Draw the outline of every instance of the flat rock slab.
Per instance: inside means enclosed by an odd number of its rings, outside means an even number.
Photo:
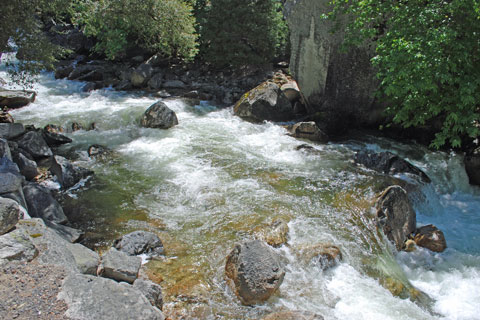
[[[19,108],[27,105],[30,103],[34,102],[36,96],[36,92],[28,90],[23,91],[19,90],[12,90],[0,89],[0,108],[5,106],[9,108]]]
[[[146,320],[164,320],[165,318],[160,310],[152,306],[145,296],[133,287],[124,283],[118,283],[112,280],[93,276],[76,274],[68,276],[64,281],[61,292],[58,297],[66,302],[68,306],[67,316],[73,319],[92,320],[112,319],[119,320],[143,319]]]
[[[125,253],[118,250],[114,248],[110,248],[110,249],[106,254],[102,256],[102,260],[104,272],[102,276],[119,281],[124,281],[129,283],[133,283],[137,279],[138,275],[141,265],[141,258],[134,256],[130,256]]]

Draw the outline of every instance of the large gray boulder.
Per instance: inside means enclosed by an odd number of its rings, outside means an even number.
[[[65,279],[60,293],[58,297],[66,302],[68,309],[65,315],[73,319],[92,320],[106,320],[110,319],[123,320],[139,319],[148,320],[164,320],[165,318],[160,310],[152,306],[145,296],[135,288],[124,283],[118,283],[112,280],[94,276],[73,274],[69,276]]]
[[[4,172],[0,171],[0,195],[3,194],[9,193],[16,192],[22,188],[22,182],[23,180],[21,175],[17,172]]]
[[[88,274],[96,276],[97,274],[97,270],[100,264],[100,256],[95,251],[91,250],[86,247],[82,245],[77,243],[73,244],[69,243],[65,243],[67,249],[71,252],[73,256],[80,273],[84,274]]]
[[[13,108],[19,108],[25,106],[34,101],[36,96],[36,92],[29,90],[9,90],[0,88],[0,108],[4,107]]]
[[[138,279],[133,283],[133,287],[138,290],[148,299],[151,304],[161,310],[162,310],[163,306],[163,296],[161,286],[148,280]]]
[[[103,271],[103,276],[118,281],[123,281],[127,282],[131,284],[137,279],[141,264],[142,258],[134,256],[130,256],[123,252],[119,251],[114,248],[110,248],[102,257]]]
[[[73,164],[65,158],[61,156],[55,155],[50,168],[50,172],[56,176],[59,182],[63,188],[67,189],[77,184],[80,180],[85,178],[93,174],[93,171],[78,166]]]
[[[237,296],[244,305],[251,305],[263,302],[273,295],[280,286],[283,281],[286,272],[280,262],[280,258],[270,247],[260,240],[254,240],[245,242],[241,244],[236,244],[233,250],[229,255],[226,262],[225,271],[228,283]]]
[[[60,205],[54,198],[51,194],[49,190],[35,183],[28,183],[23,187],[23,191],[28,208],[28,212],[31,217],[36,217],[40,218],[44,220],[48,220],[60,224],[65,224],[68,220],[62,209]]]
[[[21,213],[18,203],[16,201],[9,199],[0,197],[0,235],[2,235],[13,229],[19,220]]]
[[[356,163],[364,165],[365,167],[385,174],[394,175],[400,173],[407,173],[418,176],[423,182],[427,183],[431,182],[430,178],[421,170],[405,160],[394,154],[390,152],[384,152],[376,153],[372,151],[367,150],[363,150],[356,153],[354,160]]]
[[[178,120],[175,112],[170,109],[165,103],[159,101],[148,108],[145,112],[141,120],[141,124],[143,127],[152,128],[168,129],[178,124]]]
[[[21,151],[17,152],[13,155],[13,161],[17,164],[21,174],[28,180],[30,181],[34,179],[39,173],[37,164],[34,160],[30,159],[26,153],[27,152],[25,152]]]
[[[382,230],[389,240],[393,242],[398,250],[401,250],[404,246],[404,244],[408,237],[416,231],[416,214],[411,204],[406,191],[399,186],[391,186],[382,192],[376,203],[376,207],[377,211],[376,216],[377,225]]]
[[[34,259],[38,254],[38,250],[32,242],[30,237],[22,230],[16,230],[0,236],[0,260],[6,260],[10,261],[14,260],[23,261],[30,261]]]
[[[151,77],[153,73],[153,68],[150,64],[144,63],[143,63],[132,72],[130,82],[131,80],[131,84],[135,87],[141,87],[146,84]]]
[[[234,110],[235,114],[245,120],[253,122],[261,122],[265,120],[272,121],[287,121],[292,120],[295,116],[292,105],[278,85],[272,82],[264,82],[255,88],[244,94],[236,104],[235,103]]]
[[[379,104],[375,97],[379,82],[376,76],[376,71],[370,61],[375,53],[375,46],[367,43],[363,48],[352,48],[346,52],[342,50],[343,34],[341,29],[332,34],[333,23],[322,16],[331,10],[330,0],[287,0],[285,4],[285,13],[289,27],[291,47],[290,69],[307,101],[307,109],[310,114],[320,114],[326,125],[326,133],[330,135],[351,127],[368,126],[375,126],[383,121],[383,106]]]
[[[24,134],[18,142],[19,147],[23,149],[36,159],[39,159],[54,156],[50,148],[45,141],[42,134],[37,131],[31,131]]]
[[[115,240],[113,245],[116,249],[125,253],[131,256],[142,254],[146,254],[152,257],[159,256],[164,254],[164,247],[162,242],[160,238],[155,234],[151,232],[143,231],[134,231],[134,232],[127,234],[116,240]]]
[[[25,133],[25,129],[23,125],[19,123],[0,123],[0,138],[2,138],[8,140],[16,138],[20,136]]]

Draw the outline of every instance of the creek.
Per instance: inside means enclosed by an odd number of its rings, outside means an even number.
[[[85,244],[102,252],[117,237],[132,230],[144,229],[158,233],[165,245],[166,259],[147,262],[148,275],[163,286],[166,314],[203,319],[258,319],[270,312],[285,309],[317,312],[328,319],[480,319],[480,188],[469,186],[461,155],[435,152],[413,143],[401,143],[357,133],[348,140],[322,145],[287,137],[285,128],[272,123],[250,124],[233,115],[232,108],[219,108],[206,102],[194,103],[178,99],[164,100],[177,114],[180,125],[168,130],[148,129],[139,127],[139,117],[157,99],[141,93],[126,93],[105,89],[83,94],[81,89],[84,83],[64,80],[55,80],[51,74],[43,74],[35,88],[38,92],[36,103],[11,112],[16,121],[41,127],[51,123],[67,127],[73,120],[86,126],[95,121],[96,130],[68,133],[74,142],[61,148],[60,152],[96,173],[94,177],[69,190],[62,203],[73,226],[86,231]],[[253,238],[255,231],[269,224],[278,217],[289,222],[289,245],[274,249],[283,256],[287,272],[279,293],[262,305],[247,307],[241,305],[224,280],[225,258],[236,242]],[[433,223],[445,233],[448,249],[442,253],[434,253],[424,249],[392,255],[393,247],[375,230],[373,205],[376,194],[393,183],[409,185],[419,225]],[[352,160],[355,152],[364,148],[379,151],[392,151],[423,170],[433,182],[425,186],[409,176],[388,177],[355,165]],[[344,259],[334,268],[324,271],[316,264],[302,261],[295,254],[296,248],[317,243],[333,243],[341,249]],[[390,275],[426,293],[432,300],[428,307],[392,295],[378,280]],[[88,157],[87,148],[93,144],[102,144],[114,150],[109,157],[95,159]],[[312,146],[313,150],[296,150],[305,142]]]

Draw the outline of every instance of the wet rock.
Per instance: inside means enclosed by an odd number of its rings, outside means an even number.
[[[260,239],[264,241],[271,246],[275,247],[279,247],[287,243],[288,239],[288,235],[289,229],[288,224],[284,221],[280,219],[277,219],[269,226],[260,232],[257,236]]]
[[[118,250],[114,248],[110,248],[108,252],[102,256],[102,262],[103,272],[102,276],[119,281],[123,281],[127,282],[131,284],[137,279],[138,275],[141,265],[141,258],[134,256],[130,256],[125,253]]]
[[[390,152],[385,152],[377,153],[367,150],[363,150],[356,153],[354,160],[355,162],[363,165],[367,168],[386,174],[393,175],[400,173],[409,173],[420,177],[423,182],[427,183],[431,182],[430,178],[422,171],[408,162],[396,155]]]
[[[416,244],[414,240],[410,239],[409,239],[405,242],[403,250],[407,252],[412,252],[416,250]]]
[[[100,257],[95,251],[91,250],[84,246],[80,244],[66,244],[67,248],[72,254],[74,258],[80,273],[84,274],[88,274],[96,276],[97,274],[97,269],[100,263]]]
[[[143,116],[141,120],[141,124],[143,127],[152,128],[168,129],[178,124],[178,120],[176,114],[164,103],[160,101],[154,104],[147,109]]]
[[[21,174],[28,180],[30,181],[34,179],[35,177],[39,175],[37,164],[34,160],[28,158],[25,154],[25,153],[21,151],[14,155],[13,159],[16,164],[17,164]]]
[[[36,97],[36,92],[29,90],[22,91],[20,90],[9,90],[0,88],[0,107],[17,108],[23,107],[34,101]]]
[[[21,215],[20,209],[18,204],[16,201],[9,199],[0,197],[0,236],[8,232],[14,228],[18,222]]]
[[[0,111],[0,123],[14,123],[14,120],[10,113],[9,113],[5,111]]]
[[[72,132],[79,131],[79,130],[83,130],[84,128],[81,124],[77,122],[73,122],[71,125],[71,128]]]
[[[44,158],[54,156],[50,148],[45,141],[42,134],[37,131],[30,131],[25,134],[18,142],[19,147],[20,147],[29,153],[35,159]]]
[[[77,80],[82,77],[98,69],[100,67],[97,65],[89,64],[86,64],[82,65],[76,65],[72,72],[68,75],[68,79],[71,80]]]
[[[282,91],[291,103],[293,103],[299,100],[301,96],[300,91],[298,85],[295,80],[291,80],[281,86]]]
[[[469,183],[473,185],[479,185],[480,187],[480,148],[477,148],[467,153],[464,159],[464,161],[465,169],[469,178]]]
[[[46,132],[53,133],[57,133],[57,134],[65,132],[65,129],[63,127],[53,124],[48,124],[42,129]]]
[[[391,186],[382,192],[375,205],[377,210],[376,216],[377,226],[382,229],[387,238],[395,244],[397,250],[401,250],[409,236],[415,232],[416,228],[416,214],[411,204],[406,191],[399,186]]]
[[[0,123],[0,138],[2,138],[8,140],[14,139],[24,134],[25,133],[25,129],[23,125],[19,123]]]
[[[52,164],[50,168],[50,172],[56,176],[59,182],[64,189],[68,189],[76,184],[81,180],[93,174],[93,171],[78,166],[71,163],[70,161],[63,157],[57,155],[53,157]]]
[[[54,198],[51,194],[49,190],[35,183],[28,183],[23,187],[23,191],[28,208],[28,212],[31,217],[36,217],[58,223],[59,224],[65,224],[68,220],[64,213],[62,208],[58,202]]]
[[[96,144],[92,145],[88,148],[88,155],[91,157],[101,157],[108,154],[109,153],[111,153],[111,150],[108,148],[104,146]]]
[[[281,312],[277,312],[270,314],[263,318],[261,319],[264,320],[322,320],[325,318],[322,316],[314,313],[303,311],[283,311]]]
[[[102,319],[131,320],[129,319],[161,320],[165,319],[161,311],[150,304],[146,297],[132,286],[122,283],[118,283],[112,280],[88,275],[77,275],[69,275],[64,281],[61,292],[59,294],[59,299],[65,300],[69,308],[65,315],[73,319],[95,320]]]
[[[309,245],[296,248],[296,253],[297,257],[305,263],[312,263],[316,264],[323,270],[336,266],[338,262],[342,260],[342,254],[340,250],[337,246],[330,244],[316,244],[312,245]]]
[[[117,249],[131,256],[142,254],[146,254],[152,257],[160,256],[164,254],[164,247],[162,242],[160,238],[155,234],[151,232],[143,231],[134,231],[134,232],[127,234],[116,240],[114,242],[113,246]]]
[[[435,226],[430,224],[417,229],[414,239],[415,242],[418,246],[423,247],[435,252],[443,252],[447,247],[446,241],[443,232]]]
[[[135,87],[141,87],[147,83],[147,82],[151,77],[153,73],[153,67],[150,65],[146,63],[142,64],[138,67],[132,72],[130,80],[132,85]]]
[[[157,92],[153,95],[156,97],[161,98],[168,98],[172,96],[172,95],[165,90],[161,90]]]
[[[261,122],[265,120],[274,121],[287,121],[294,118],[294,114],[292,106],[289,100],[276,84],[271,82],[264,82],[259,86],[244,94],[235,105],[234,110],[235,114],[243,119],[253,122]]]
[[[151,304],[161,310],[162,310],[163,306],[163,298],[161,286],[148,280],[138,279],[133,282],[133,287],[138,290],[148,299]]]
[[[23,261],[31,261],[38,255],[38,251],[27,234],[21,230],[18,229],[0,236],[0,261],[3,259],[10,261],[14,260]]]
[[[308,139],[309,140],[324,143],[328,142],[328,136],[317,126],[315,122],[311,121],[312,122],[300,122],[293,125],[290,131],[290,135],[296,138]]]
[[[265,301],[275,293],[280,286],[285,276],[285,271],[280,262],[279,256],[268,246],[259,240],[255,240],[245,242],[241,244],[237,244],[227,258],[225,270],[227,281],[237,296],[244,305],[251,305]]]
[[[64,144],[71,143],[72,141],[73,140],[59,133],[61,129],[60,127],[50,125],[46,125],[42,131],[44,139],[49,147],[57,147]]]

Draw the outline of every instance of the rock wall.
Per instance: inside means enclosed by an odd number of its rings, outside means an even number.
[[[382,122],[382,107],[374,98],[375,91],[378,86],[374,68],[370,65],[370,59],[374,54],[373,46],[367,45],[363,48],[353,48],[346,52],[341,51],[343,36],[342,30],[332,33],[333,24],[322,19],[322,14],[328,12],[328,0],[287,0],[285,6],[285,12],[291,33],[291,54],[290,69],[297,81],[307,101],[307,109],[309,113],[315,115],[315,120],[320,121],[328,132],[335,134],[341,128],[375,126]]]

